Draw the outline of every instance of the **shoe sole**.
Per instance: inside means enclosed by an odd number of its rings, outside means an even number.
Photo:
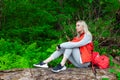
[[[33,65],[34,67],[43,68],[50,68],[47,66],[45,67],[45,66]]]
[[[52,69],[51,71],[56,73],[62,71],[66,70],[66,67],[60,70],[56,70],[58,71]]]

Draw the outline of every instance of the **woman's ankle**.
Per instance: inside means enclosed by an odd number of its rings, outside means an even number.
[[[66,64],[60,63],[61,66],[64,66]]]
[[[44,63],[48,63],[52,61],[53,59],[50,57],[43,61]]]
[[[48,64],[48,62],[44,61],[43,62],[43,63]]]

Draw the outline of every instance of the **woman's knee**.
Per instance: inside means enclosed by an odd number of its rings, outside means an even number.
[[[81,50],[78,48],[73,48],[73,52],[77,52]]]

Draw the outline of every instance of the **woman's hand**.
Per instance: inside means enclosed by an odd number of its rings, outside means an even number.
[[[61,49],[60,45],[57,45],[56,50],[57,50]]]
[[[59,50],[58,46],[57,45],[56,50]]]

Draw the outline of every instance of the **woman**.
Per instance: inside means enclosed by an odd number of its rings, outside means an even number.
[[[63,54],[63,58],[60,64],[53,68],[52,70],[53,72],[57,72],[61,71],[66,70],[66,68],[65,64],[67,60],[67,59],[75,66],[80,68],[87,67],[90,65],[91,59],[91,53],[93,49],[92,40],[92,36],[88,29],[88,27],[86,23],[84,22],[86,21],[77,21],[76,23],[76,27],[77,35],[74,39],[73,37],[73,40],[68,42],[65,42],[57,46],[57,50],[48,58],[42,62],[41,62],[38,64],[34,64],[35,67],[48,68],[48,63],[53,60],[57,58]]]

